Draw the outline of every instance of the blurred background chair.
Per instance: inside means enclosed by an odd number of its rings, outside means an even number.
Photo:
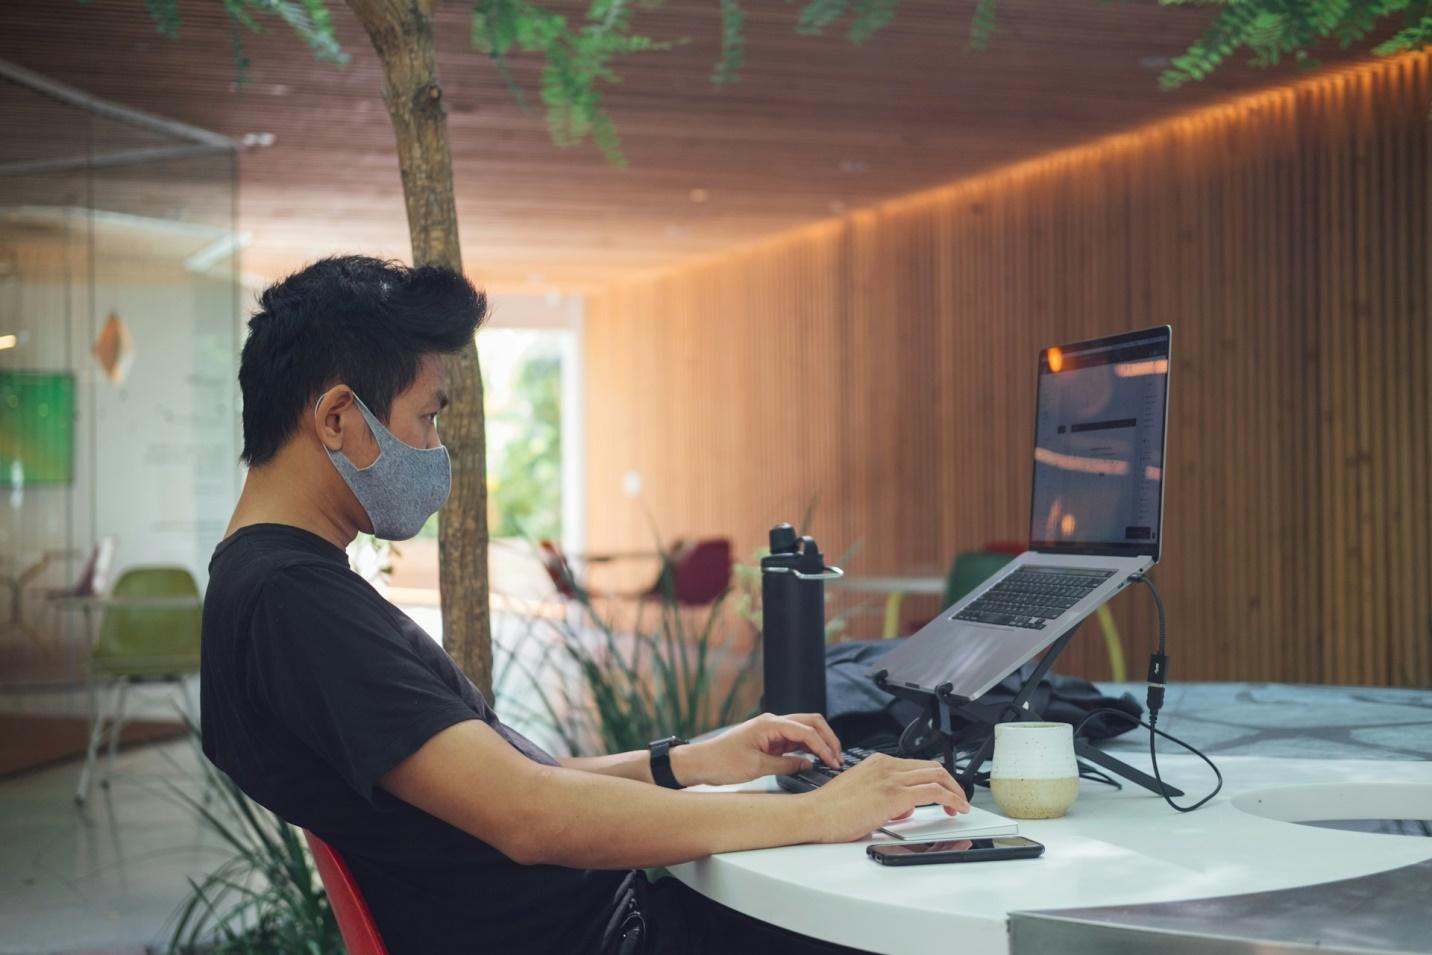
[[[24,595],[25,591],[35,579],[46,571],[52,556],[50,552],[45,552],[39,558],[20,568],[16,573],[0,574],[0,586],[9,591],[9,617],[0,623],[0,637],[13,633],[21,634],[37,645],[44,646],[46,636],[38,629],[32,626],[25,620]]]
[[[600,565],[623,561],[660,559],[661,565],[656,578],[646,589],[634,592],[601,592],[601,596],[654,601],[669,599],[682,606],[703,606],[711,604],[731,586],[733,571],[733,547],[729,538],[705,538],[694,541],[675,540],[666,552],[640,552],[584,555],[574,559],[583,564]],[[539,558],[557,594],[566,602],[595,595],[577,575],[567,557],[555,542],[545,539],[539,542]]]
[[[983,550],[963,552],[956,556],[948,574],[942,600],[942,607],[948,607],[968,595],[1010,562],[1014,556],[1002,552]]]
[[[100,593],[106,585],[109,566],[116,547],[116,537],[106,536],[97,542],[90,551],[75,582],[69,587],[43,590],[46,606],[41,625],[38,629],[25,621],[25,593],[32,583],[42,576],[54,562],[77,558],[81,555],[81,551],[61,549],[44,550],[38,558],[13,576],[0,575],[0,585],[11,590],[9,618],[0,627],[0,631],[23,633],[38,645],[48,644],[48,636],[57,630],[57,621],[51,620],[48,613],[55,605],[48,601],[70,597],[85,597]]]
[[[45,597],[48,601],[74,597],[87,597],[104,593],[109,586],[109,575],[118,540],[115,535],[108,535],[98,540],[90,551],[73,584],[63,588],[56,588],[45,591]]]
[[[579,588],[570,564],[557,544],[549,539],[544,539],[539,542],[539,558],[559,597],[566,601],[577,599]]]
[[[98,540],[91,549],[73,583],[66,587],[46,589],[43,594],[47,616],[47,630],[64,638],[66,653],[66,679],[73,681],[78,679],[78,665],[77,642],[89,647],[93,638],[92,613],[99,602],[94,599],[104,594],[109,586],[111,568],[118,544],[118,538],[112,534]],[[82,611],[81,631],[77,636],[65,628],[62,616],[65,611],[76,609]]]
[[[92,721],[85,760],[74,798],[82,804],[88,796],[99,747],[107,738],[108,752],[106,770],[100,784],[107,788],[125,718],[126,697],[131,684],[150,683],[177,685],[184,714],[192,724],[199,717],[186,678],[198,673],[200,660],[201,604],[197,584],[187,569],[175,565],[129,568],[118,578],[111,594],[102,602],[103,615],[100,632],[90,657],[90,686]]]
[[[731,586],[733,562],[731,541],[727,538],[707,538],[689,542],[677,542],[666,556],[658,579],[643,596],[650,600],[672,599],[680,606],[704,606],[715,602]]]

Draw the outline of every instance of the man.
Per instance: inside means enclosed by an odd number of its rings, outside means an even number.
[[[733,783],[802,767],[799,749],[834,765],[840,745],[819,715],[761,716],[708,741],[600,757],[554,759],[506,725],[436,643],[348,568],[344,549],[359,531],[394,540],[413,536],[449,493],[449,462],[436,425],[447,400],[441,356],[467,346],[486,311],[485,299],[459,274],[435,267],[408,268],[364,257],[322,260],[264,291],[241,357],[244,457],[251,470],[225,537],[214,553],[203,618],[202,727],[205,754],[256,801],[335,846],[350,866],[393,955],[454,953],[723,951],[766,930],[664,879],[653,887],[637,869],[679,863],[716,852],[808,842],[853,841],[918,804],[937,802],[953,813],[968,807],[958,787],[937,763],[874,758],[810,795],[685,793],[677,788],[698,783]]]

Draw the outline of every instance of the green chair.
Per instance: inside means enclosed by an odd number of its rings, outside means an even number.
[[[100,784],[107,789],[125,716],[125,701],[131,683],[165,683],[178,685],[186,718],[196,723],[198,714],[185,679],[200,671],[201,602],[197,584],[187,568],[169,566],[129,568],[121,575],[104,604],[99,635],[90,657],[92,722],[84,765],[75,796],[78,804],[86,800],[100,744],[108,737],[107,770]],[[99,705],[99,684],[105,684],[112,705],[104,709]]]
[[[991,551],[974,551],[958,554],[947,577],[942,606],[948,607],[969,594],[1014,559],[1011,554]],[[1097,610],[1095,615],[1101,627],[1110,661],[1113,682],[1124,682],[1127,678],[1127,670],[1120,637],[1115,622],[1107,605],[1103,603]]]
[[[957,555],[948,574],[942,601],[942,607],[949,607],[973,591],[1010,562],[1014,557],[1005,553],[985,551],[970,551]]]

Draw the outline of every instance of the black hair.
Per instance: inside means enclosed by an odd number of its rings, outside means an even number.
[[[486,297],[458,272],[439,266],[408,267],[400,263],[362,256],[323,258],[267,288],[259,298],[260,310],[252,316],[240,363],[239,382],[243,400],[243,462],[255,467],[271,460],[298,428],[302,415],[333,383],[347,383],[380,420],[388,421],[392,400],[414,382],[424,355],[453,353],[469,345],[486,312]]]

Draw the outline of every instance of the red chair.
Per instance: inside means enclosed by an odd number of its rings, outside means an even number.
[[[575,599],[577,595],[576,579],[566,558],[559,547],[552,540],[544,539],[539,542],[539,554],[543,567],[554,586],[557,594],[565,600]]]
[[[702,539],[690,544],[680,544],[674,548],[658,580],[646,595],[650,599],[661,599],[669,592],[678,604],[689,606],[701,606],[711,604],[727,590],[731,583],[733,562],[731,540],[723,538]]]
[[[312,833],[305,830],[304,834],[326,891],[347,951],[349,955],[387,955],[387,950],[363,896],[347,865],[337,851]]]

